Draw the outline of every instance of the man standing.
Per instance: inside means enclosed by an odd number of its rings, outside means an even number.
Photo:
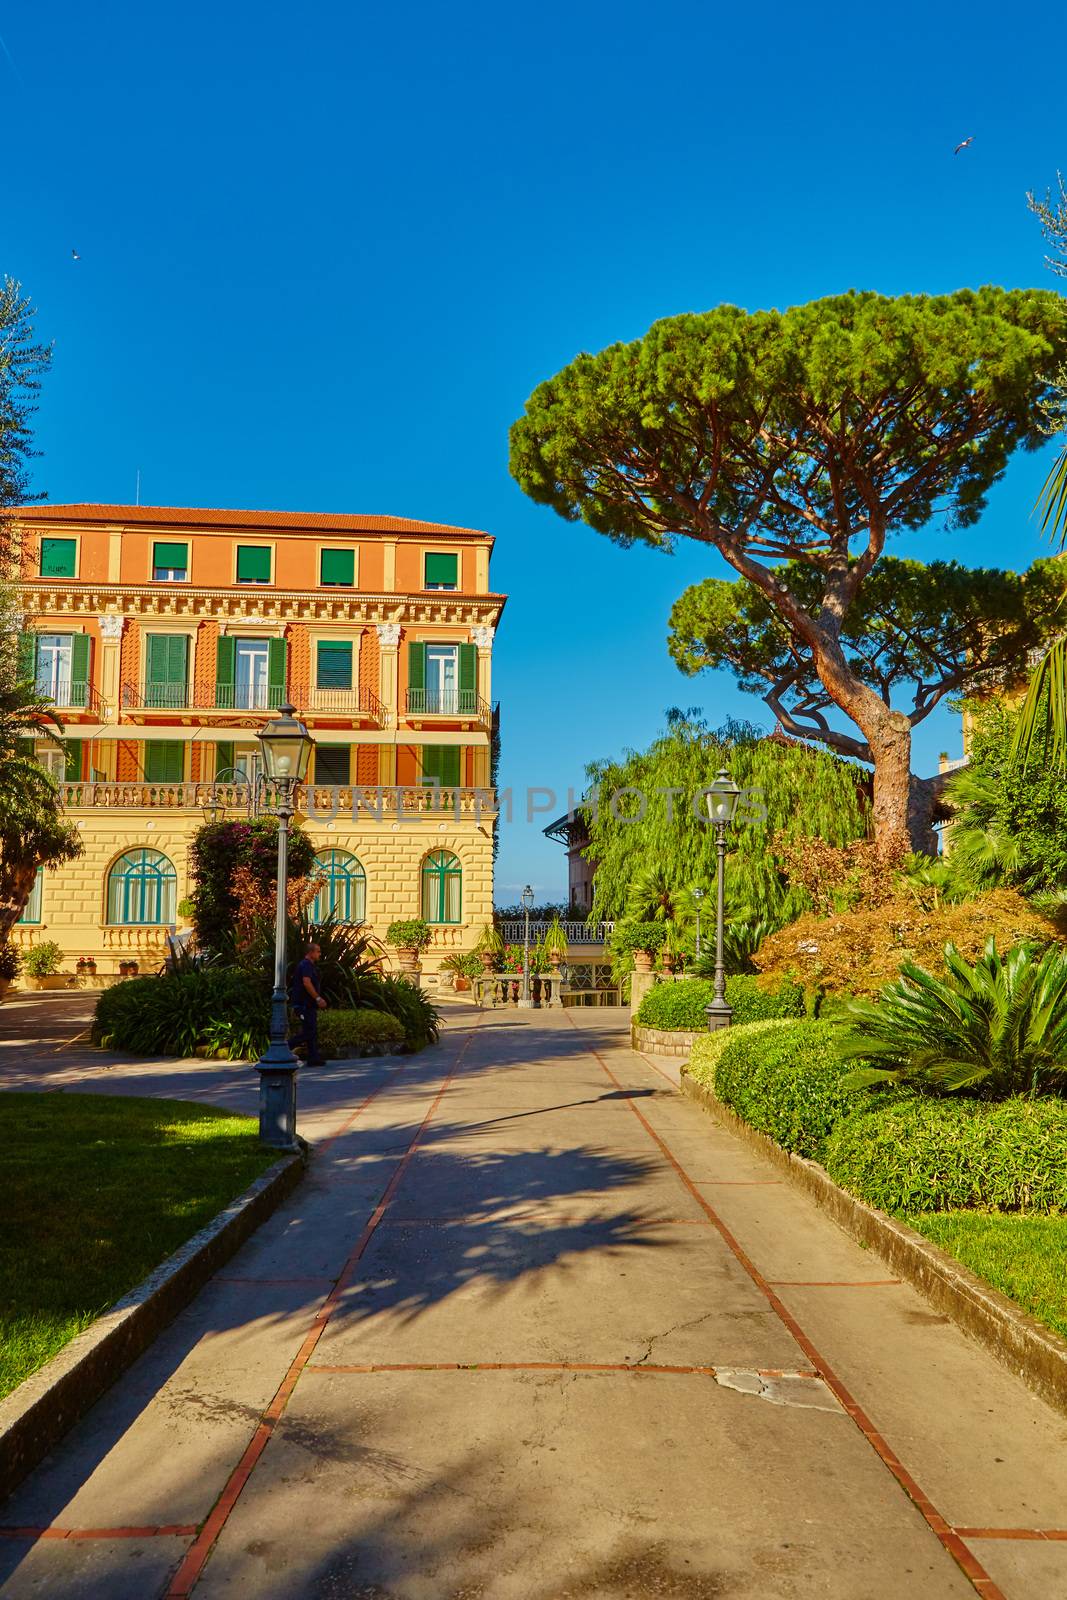
[[[290,982],[289,1001],[300,1016],[302,1024],[301,1032],[289,1041],[292,1048],[303,1043],[307,1048],[306,1066],[324,1065],[324,1059],[319,1055],[318,1038],[318,1011],[327,1005],[319,990],[316,964],[321,954],[320,946],[313,942],[307,946],[304,957],[297,963]]]

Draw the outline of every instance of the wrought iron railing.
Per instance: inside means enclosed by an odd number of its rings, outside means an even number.
[[[378,723],[383,721],[383,704],[372,690],[362,687],[343,688],[321,687],[304,683],[290,683],[287,687],[265,685],[219,684],[205,691],[185,684],[126,684],[122,688],[122,705],[124,710],[199,710],[272,712],[289,699],[301,714],[335,714],[366,717]]]
[[[434,715],[473,718],[487,724],[491,716],[491,707],[472,690],[451,689],[442,691],[419,688],[412,688],[407,691],[405,704],[408,715]]]
[[[569,944],[582,945],[600,945],[606,943],[615,925],[610,921],[591,923],[574,919],[561,921],[562,928]],[[522,944],[525,936],[525,919],[509,919],[499,923],[498,930],[507,943]],[[550,924],[544,920],[530,921],[530,936],[531,944],[539,942]]]
[[[97,689],[91,683],[70,679],[60,679],[39,684],[37,691],[43,698],[51,699],[58,710],[85,710],[102,713],[103,702]]]

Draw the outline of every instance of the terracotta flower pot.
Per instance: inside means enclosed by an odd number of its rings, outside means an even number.
[[[674,957],[664,950],[661,956],[661,961],[662,969],[665,974],[673,974],[675,968]]]
[[[407,947],[398,947],[396,953],[398,962],[401,972],[411,973],[417,970],[419,952],[415,948]]]
[[[491,973],[495,968],[497,958],[492,951],[484,950],[478,952],[484,973]]]
[[[550,966],[553,970],[558,970],[562,961],[562,953],[551,949],[548,953],[548,958]]]
[[[652,954],[646,951],[637,950],[633,952],[635,970],[639,972],[651,972],[653,965],[653,958]]]

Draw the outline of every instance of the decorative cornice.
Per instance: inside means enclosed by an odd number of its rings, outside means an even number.
[[[491,651],[494,642],[495,630],[491,625],[483,623],[472,627],[471,634],[473,643],[480,649],[486,651]]]
[[[125,619],[123,615],[113,612],[99,615],[97,619],[100,635],[103,640],[120,640],[124,627]]]
[[[254,597],[255,612],[248,610],[252,596],[234,590],[127,586],[123,585],[23,581],[20,592],[28,613],[85,616],[119,612],[126,617],[142,616],[224,620],[261,621],[264,625],[304,620],[403,625],[439,623],[470,627],[497,623],[507,598],[501,594],[469,595],[439,591],[415,594],[354,593],[258,590]]]
[[[381,648],[397,648],[400,642],[401,626],[397,621],[387,623],[379,623],[376,630]]]

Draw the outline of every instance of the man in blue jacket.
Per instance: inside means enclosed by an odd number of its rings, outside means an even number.
[[[291,1047],[307,1045],[306,1066],[317,1066],[325,1064],[318,1047],[318,1012],[327,1005],[320,992],[316,964],[321,954],[320,946],[313,942],[307,946],[304,957],[297,963],[290,981],[289,1002],[300,1016],[302,1024],[301,1032],[289,1041]]]

